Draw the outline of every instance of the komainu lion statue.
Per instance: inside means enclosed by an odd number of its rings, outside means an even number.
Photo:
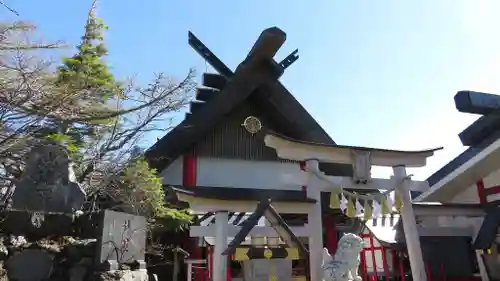
[[[362,279],[358,274],[358,269],[360,261],[359,256],[363,248],[363,239],[353,233],[347,233],[339,241],[337,250],[333,258],[325,247],[324,247],[322,268],[323,272],[323,281],[361,281]]]

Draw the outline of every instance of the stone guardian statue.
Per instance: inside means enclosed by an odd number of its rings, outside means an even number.
[[[360,254],[363,249],[363,239],[353,233],[346,233],[339,241],[337,250],[333,258],[325,247],[324,247],[322,268],[323,272],[323,281],[361,281],[362,279],[358,274],[358,269],[360,262]]]

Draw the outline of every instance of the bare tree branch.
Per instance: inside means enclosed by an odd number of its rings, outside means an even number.
[[[103,44],[91,42],[101,40],[102,36],[96,31],[102,23],[93,17],[98,1],[94,0],[89,12],[87,25],[94,24],[94,29],[86,27],[82,45],[78,46],[79,53],[73,57],[64,59],[62,64],[45,59],[47,52],[62,46],[60,42],[46,44],[33,38],[35,26],[24,22],[16,22],[12,24],[0,24],[0,200],[7,200],[14,188],[13,183],[21,176],[25,166],[24,156],[37,143],[57,138],[66,145],[73,161],[77,180],[90,194],[97,192],[112,198],[118,209],[131,208],[135,213],[148,216],[158,211],[158,206],[164,204],[163,197],[158,191],[164,192],[159,179],[143,162],[137,160],[142,153],[142,145],[151,132],[169,130],[172,125],[171,114],[180,110],[189,103],[196,85],[194,81],[195,70],[190,69],[184,78],[178,81],[162,73],[155,75],[151,83],[142,88],[131,81],[118,81],[108,72],[103,72],[101,76],[92,76],[91,65],[99,70],[106,67],[100,59]],[[88,56],[98,57],[86,65],[79,64]],[[148,185],[158,188],[148,189]],[[107,80],[99,85],[100,80]],[[149,198],[156,198],[155,203]]]
[[[4,6],[7,9],[11,12],[18,16],[19,16],[19,13],[15,10],[9,6],[3,1],[0,1],[0,5]]]

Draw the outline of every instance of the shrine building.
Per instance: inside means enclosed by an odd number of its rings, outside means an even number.
[[[276,68],[275,77],[265,77],[270,81],[253,90],[250,81],[239,81],[239,88],[249,88],[244,91],[224,88],[233,73],[190,32],[189,44],[204,57],[219,74],[204,73],[202,79],[203,87],[197,88],[196,99],[190,103],[190,110],[180,124],[154,144],[146,153],[151,166],[159,171],[167,188],[174,187],[216,200],[222,200],[238,202],[255,201],[270,197],[274,202],[292,205],[307,204],[308,198],[303,190],[308,187],[300,185],[301,179],[297,174],[305,167],[303,162],[284,161],[278,158],[275,151],[264,144],[264,135],[252,131],[252,126],[259,130],[258,126],[294,139],[317,143],[336,144],[333,140],[307,111],[277,79],[282,71],[298,58],[296,51],[276,66],[262,66]],[[325,246],[334,254],[339,234],[343,232],[357,232],[362,226],[357,220],[347,218],[339,211],[325,207],[323,213]],[[192,260],[206,260],[213,238],[189,238],[189,242],[186,246]],[[352,174],[351,166],[338,164],[320,164],[320,169],[329,175],[346,176]],[[288,213],[283,215],[288,225],[303,227],[307,220],[307,215]],[[236,225],[248,218],[247,212],[229,212],[229,223]],[[213,212],[198,214],[197,225],[209,225],[213,218]],[[294,275],[305,276],[307,261],[294,262]],[[205,280],[204,273],[195,274],[194,280]],[[268,239],[253,239],[253,245],[272,240]],[[328,206],[329,194],[323,194],[324,206]],[[243,272],[234,272],[231,276],[238,277]],[[229,99],[221,96],[231,91]],[[238,268],[237,263],[231,263],[232,267]],[[244,127],[245,119],[248,124]]]
[[[278,225],[264,220],[255,221],[255,230],[239,242],[239,247],[248,247],[242,259],[251,255],[271,257],[290,258],[285,267],[290,268],[292,281],[309,280],[310,261],[307,255],[293,254],[299,244],[309,248],[307,237],[310,232],[307,212],[312,204],[320,203],[323,239],[323,245],[332,254],[336,252],[337,242],[343,233],[355,233],[365,239],[365,247],[361,255],[360,275],[364,281],[387,280],[409,281],[412,277],[404,233],[399,215],[395,212],[367,222],[355,216],[348,216],[338,207],[331,208],[332,194],[322,191],[320,198],[309,198],[305,176],[306,161],[288,160],[278,156],[277,152],[266,143],[265,136],[275,136],[279,139],[335,147],[335,142],[279,80],[284,71],[299,58],[296,50],[279,63],[272,59],[287,37],[279,28],[269,28],[262,33],[247,56],[234,72],[229,68],[193,34],[189,32],[189,43],[218,73],[203,73],[202,83],[183,121],[149,148],[145,155],[151,167],[157,169],[163,179],[169,201],[193,209],[197,220],[185,236],[183,248],[190,254],[184,269],[189,281],[217,280],[215,273],[220,274],[219,264],[214,266],[212,256],[216,250],[215,246],[219,229],[214,226],[217,216],[228,223],[224,244],[230,244],[246,220],[253,217],[257,203],[271,198],[273,207],[278,214],[281,227],[289,230],[288,234],[270,231]],[[472,187],[461,186],[462,178],[457,180],[449,179],[456,173],[445,167],[429,179],[431,187],[420,191],[417,203],[413,204],[428,280],[474,280],[478,266],[475,254],[471,249],[473,242],[468,222],[482,220],[485,214],[477,194],[496,198],[493,191],[483,191],[494,184],[493,175],[476,182],[473,176],[466,178]],[[232,254],[228,255],[226,281],[246,279],[248,267],[242,266],[241,255],[236,255],[234,247]],[[342,177],[353,177],[353,165],[319,162],[319,171],[327,176]],[[456,219],[460,215],[465,225],[451,226],[438,223],[444,220],[440,214]],[[392,238],[377,236],[377,229],[382,226],[394,231]],[[347,189],[358,194],[374,194],[380,191],[364,189]],[[458,166],[482,154],[469,152],[472,156]],[[272,253],[265,251],[269,248],[283,248]],[[454,204],[429,204],[425,201],[448,203]],[[461,261],[452,257],[466,254]],[[452,198],[448,190],[455,190],[456,196]],[[475,203],[465,207],[464,201]],[[220,210],[226,210],[227,214],[220,214]],[[426,151],[428,157],[434,151]],[[500,216],[490,215],[499,220]],[[289,247],[292,240],[294,247]]]
[[[191,33],[188,42],[196,50],[203,54],[210,53],[205,59],[220,73],[203,73],[202,86],[197,89],[195,100],[191,102],[189,110],[184,119],[180,124],[154,144],[146,153],[151,166],[159,171],[167,188],[174,187],[216,200],[223,200],[237,202],[256,201],[270,197],[277,203],[293,205],[307,204],[308,199],[297,173],[304,169],[304,163],[280,160],[275,151],[264,144],[264,134],[252,133],[250,126],[262,127],[292,138],[311,142],[335,144],[335,142],[277,78],[279,74],[259,88],[245,91],[224,88],[228,81],[232,76],[232,72]],[[354,220],[346,218],[340,211],[325,207],[323,211],[325,246],[334,254],[339,232],[356,232],[361,225]],[[185,247],[193,260],[206,260],[213,238],[189,238],[189,242]],[[330,164],[322,164],[320,168],[329,175],[345,176],[353,173],[349,165]],[[307,220],[307,215],[289,213],[282,215],[289,225],[303,227]],[[237,225],[248,217],[247,212],[229,212],[229,223]],[[208,212],[198,214],[197,225],[210,225],[215,214]],[[307,262],[298,260],[294,265],[294,274],[303,277]],[[279,65],[277,69],[284,69],[298,57],[295,52]],[[231,265],[235,279],[243,273],[237,272],[238,264],[234,262]],[[252,89],[249,81],[241,80],[239,87]],[[206,280],[204,274],[195,272],[193,280]],[[264,243],[272,239],[254,239],[253,244]],[[231,98],[225,98],[220,95],[229,91]],[[325,193],[322,199],[328,203],[329,195]],[[244,127],[245,120],[250,124]]]

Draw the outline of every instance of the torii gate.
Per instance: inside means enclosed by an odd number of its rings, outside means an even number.
[[[413,278],[416,281],[426,281],[426,275],[414,213],[411,202],[410,191],[419,191],[430,188],[426,182],[412,181],[406,172],[406,167],[425,167],[426,159],[442,148],[419,151],[401,151],[371,148],[308,143],[295,140],[273,133],[267,133],[264,139],[266,145],[276,150],[278,157],[284,159],[305,162],[308,176],[307,189],[307,196],[312,199],[316,199],[317,203],[312,207],[308,214],[309,237],[310,273],[310,281],[317,281],[322,280],[321,268],[323,243],[322,238],[321,202],[320,197],[322,191],[334,191],[334,188],[357,189],[388,190],[399,189],[403,203],[401,214]],[[319,170],[319,162],[349,164],[353,166],[354,177],[343,177],[327,176]],[[371,179],[371,165],[392,167],[394,175],[389,179]]]

